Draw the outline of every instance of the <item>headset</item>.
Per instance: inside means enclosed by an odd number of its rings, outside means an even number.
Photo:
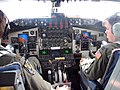
[[[120,22],[115,23],[112,27],[112,32],[114,36],[119,36],[120,38]]]
[[[107,18],[112,27],[112,32],[114,36],[119,36],[120,38],[120,12],[118,12],[116,13],[108,18]]]
[[[2,37],[4,38],[4,37],[8,36],[8,34],[10,31],[10,24],[9,20],[4,13],[0,10],[0,24],[3,20],[3,18],[6,18],[6,24],[4,32]]]
[[[10,23],[8,22],[5,27],[5,29],[2,37],[4,38],[4,37],[8,36],[8,35],[10,31]]]

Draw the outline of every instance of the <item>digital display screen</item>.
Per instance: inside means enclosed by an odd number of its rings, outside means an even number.
[[[86,31],[82,31],[81,34],[81,50],[88,50],[89,48],[89,41],[91,38],[91,33]]]
[[[28,42],[28,34],[18,34],[18,36],[19,42],[23,43],[24,42]]]
[[[85,41],[86,42],[81,42],[81,50],[89,50],[89,42]]]
[[[18,34],[19,46],[19,53],[24,53],[26,49],[27,52],[29,52],[28,41],[28,34],[22,33],[23,34]]]
[[[81,35],[82,39],[89,39],[91,37],[91,33],[86,31],[82,31],[81,33],[82,37]]]

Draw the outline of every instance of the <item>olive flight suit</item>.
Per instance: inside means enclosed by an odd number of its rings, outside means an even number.
[[[51,90],[51,84],[43,79],[40,74],[36,71],[30,63],[29,61],[28,61],[24,63],[25,59],[24,58],[22,59],[14,54],[8,51],[3,47],[0,45],[0,66],[2,66],[15,62],[19,62],[22,66],[23,76],[24,74],[25,80],[25,84],[24,82],[25,86],[25,89],[28,90]]]
[[[38,58],[35,56],[30,56],[28,59],[28,60],[36,71],[40,74],[42,75],[42,68]]]
[[[95,55],[95,60],[91,65],[85,72],[86,77],[91,80],[96,80],[103,77],[104,73],[105,73],[106,67],[108,63],[110,57],[113,49],[118,48],[120,48],[120,44],[118,43],[110,43],[108,44],[103,46],[99,49],[98,50]]]

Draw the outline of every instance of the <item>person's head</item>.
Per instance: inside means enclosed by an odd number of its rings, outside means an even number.
[[[120,40],[120,12],[118,12],[113,15],[104,20],[103,25],[106,29],[105,34],[106,32],[107,37],[109,42],[114,42]]]
[[[0,37],[1,39],[5,30],[6,24],[6,22],[7,18],[5,14],[0,10]]]

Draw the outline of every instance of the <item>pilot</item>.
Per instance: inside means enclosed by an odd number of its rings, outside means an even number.
[[[120,48],[120,12],[118,12],[113,15],[107,18],[103,21],[103,26],[106,28],[105,33],[109,42],[108,44],[104,45],[98,49],[96,53],[95,54],[95,61],[89,66],[90,67],[86,69],[85,72],[86,77],[91,80],[99,80],[97,79],[102,78],[105,72],[107,64],[108,64],[109,59],[111,55],[112,50],[116,48]],[[83,60],[83,63],[85,59],[83,57],[82,60],[80,63],[82,63]]]
[[[8,52],[6,50],[0,43],[0,66],[3,66],[9,64],[13,62],[18,62],[22,65],[22,69],[25,77],[25,89],[28,90],[56,90],[54,89],[53,89],[51,84],[43,79],[39,73],[35,70],[29,62],[30,61],[28,61],[23,58],[21,58],[15,54],[10,53],[12,52]],[[7,32],[6,25],[7,27],[6,21],[7,23],[7,18],[5,14],[0,10],[0,42],[1,44],[1,41],[3,34]],[[69,90],[67,86],[66,85],[62,87],[59,87],[59,86],[55,89],[58,90]],[[3,50],[6,51],[6,53],[2,53]]]

